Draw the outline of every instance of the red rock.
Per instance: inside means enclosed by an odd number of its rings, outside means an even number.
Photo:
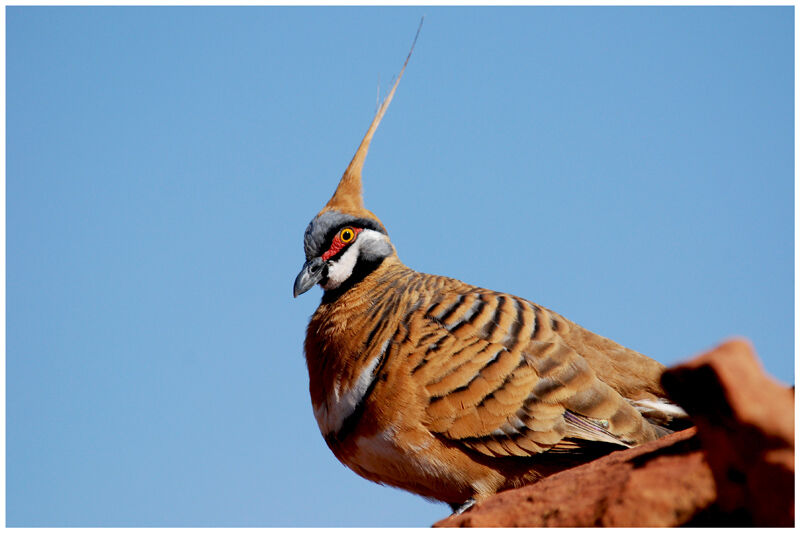
[[[754,526],[794,526],[794,392],[765,374],[749,342],[742,340],[730,341],[687,363],[667,370],[661,378],[666,392],[689,413],[698,430],[698,434],[714,476],[718,494],[717,504],[721,512],[735,514]]]

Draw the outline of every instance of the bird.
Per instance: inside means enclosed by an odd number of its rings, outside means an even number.
[[[323,290],[321,302],[308,323],[304,345],[313,413],[324,440],[337,459],[363,478],[449,504],[456,513],[498,492],[532,483],[546,476],[614,451],[642,444],[668,434],[687,414],[667,399],[659,381],[664,365],[588,330],[549,309],[519,296],[478,287],[449,277],[418,272],[402,263],[382,221],[364,206],[361,173],[370,143],[393,97],[416,44],[420,30],[390,91],[383,101],[330,199],[308,225],[302,241],[306,260],[292,287],[295,298],[319,284]]]

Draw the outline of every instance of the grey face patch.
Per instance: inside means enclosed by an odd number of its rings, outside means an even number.
[[[385,232],[380,226],[370,219],[361,218],[331,210],[323,213],[312,219],[305,231],[304,238],[304,249],[307,260],[320,256],[326,251],[328,243],[332,237],[335,230],[345,225],[351,225],[373,229],[385,234]]]
[[[306,260],[320,256],[325,252],[324,248],[329,237],[333,230],[344,224],[355,222],[356,217],[333,211],[327,211],[312,219],[305,231],[304,238],[304,247]]]

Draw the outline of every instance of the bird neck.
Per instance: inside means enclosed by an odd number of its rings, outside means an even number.
[[[373,260],[369,260],[359,259],[349,277],[338,286],[332,289],[328,289],[323,293],[322,304],[332,304],[345,297],[345,295],[353,293],[354,289],[356,294],[361,290],[371,287],[377,279],[382,277],[381,273],[396,267],[403,266],[396,254],[393,251],[390,255]]]
[[[367,361],[371,347],[365,344],[377,344],[380,339],[374,338],[369,343],[370,332],[374,327],[375,303],[384,299],[391,294],[403,294],[403,282],[417,274],[401,262],[395,253],[383,259],[381,263],[358,283],[333,297],[327,291],[309,323],[305,345],[305,354],[311,380],[312,401],[316,406],[325,400],[334,386],[356,381],[360,369]]]
[[[312,323],[315,318],[335,320],[337,316],[346,316],[350,320],[368,313],[373,306],[374,301],[384,295],[387,287],[401,277],[414,271],[403,264],[395,253],[382,259],[379,264],[375,265],[355,282],[324,292],[320,305],[312,318]]]

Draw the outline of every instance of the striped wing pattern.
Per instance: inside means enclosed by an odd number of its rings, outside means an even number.
[[[518,297],[477,288],[449,278],[415,273],[414,290],[405,294],[419,298],[405,318],[408,328],[406,339],[409,370],[415,381],[422,383],[428,397],[426,425],[431,432],[489,456],[527,456],[553,449],[575,449],[574,439],[608,442],[621,445],[634,444],[655,438],[654,428],[620,394],[599,379],[586,360],[561,338],[560,332],[576,326],[557,314]]]

